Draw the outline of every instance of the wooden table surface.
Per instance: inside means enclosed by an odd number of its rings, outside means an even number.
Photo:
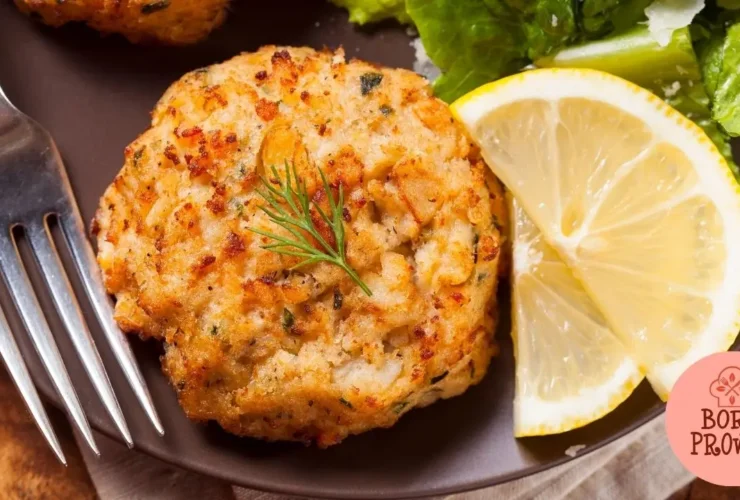
[[[64,450],[68,463],[66,468],[60,464],[37,428],[16,390],[3,368],[0,372],[0,441],[0,498],[10,500],[21,499],[25,500],[60,499],[93,499],[97,496],[69,426],[61,413],[52,408],[48,408],[50,417]]]
[[[47,409],[68,461],[66,468],[58,462],[35,425],[4,370],[0,369],[0,453],[0,498],[4,500],[20,500],[95,499],[97,495],[69,426],[62,413],[53,408]],[[740,488],[725,488],[712,485],[697,479],[691,484],[673,495],[669,500],[740,500]]]

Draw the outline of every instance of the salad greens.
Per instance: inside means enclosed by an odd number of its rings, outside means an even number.
[[[483,84],[519,70],[532,60],[549,54],[562,47],[581,41],[601,37],[608,33],[634,25],[641,17],[649,0],[584,0],[580,2],[564,0],[406,0],[406,8],[417,28],[429,56],[444,73],[435,83],[435,91],[440,98],[449,102]]]
[[[700,49],[700,53],[702,64],[702,71],[706,88],[712,101],[712,119],[719,123],[727,133],[733,136],[740,136],[740,21],[724,29],[720,28],[712,36]]]
[[[436,96],[449,102],[484,84],[530,67],[583,67],[603,70],[630,80],[650,90],[702,127],[726,158],[740,181],[740,172],[733,161],[729,140],[740,135],[740,0],[331,0],[350,9],[350,20],[360,23],[392,17],[414,24],[429,58],[442,72],[434,82]]]
[[[407,0],[407,10],[415,22],[428,56],[444,72],[435,82],[435,92],[439,97],[448,102],[481,85],[516,71],[527,63],[527,51],[521,40],[523,36],[515,19],[494,16],[488,6],[481,1],[461,0],[457,1],[437,0]]]
[[[630,80],[663,96],[664,87],[669,86],[677,81],[679,85],[699,81],[702,77],[688,28],[683,28],[674,32],[668,43],[664,46],[654,39],[645,26],[639,26],[630,31],[601,40],[566,48],[552,55],[537,59],[533,62],[539,67],[582,67],[601,70]]]

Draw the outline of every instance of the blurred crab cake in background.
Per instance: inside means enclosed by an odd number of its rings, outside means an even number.
[[[434,97],[426,80],[410,71],[384,68],[354,60],[346,63],[342,50],[318,52],[308,48],[267,47],[188,74],[166,91],[153,112],[152,126],[126,149],[124,167],[103,196],[93,229],[98,238],[98,258],[108,290],[117,297],[115,318],[125,331],[165,341],[164,367],[189,418],[216,421],[232,433],[271,440],[315,441],[320,447],[334,444],[351,434],[393,425],[406,411],[460,394],[483,378],[494,351],[495,295],[500,245],[499,222],[506,220],[500,186],[444,103]],[[278,195],[289,184],[309,202],[308,223],[319,239],[295,228],[293,234],[273,218],[293,211]],[[310,252],[324,252],[345,250],[348,270],[330,261],[312,261],[300,267],[308,251],[284,246],[297,255],[278,254],[274,245],[301,237],[308,242]]]
[[[164,44],[179,45],[194,43],[203,39],[224,21],[229,0],[130,0],[126,1],[92,0],[14,0],[20,10],[35,17],[52,26],[60,26],[69,22],[82,22],[103,33],[120,33],[134,43],[145,42],[155,42]]]

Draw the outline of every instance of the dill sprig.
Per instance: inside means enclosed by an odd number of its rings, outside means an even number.
[[[280,254],[305,258],[302,262],[292,267],[291,270],[320,262],[327,262],[342,268],[368,296],[372,296],[372,292],[346,260],[345,249],[345,235],[343,221],[344,193],[340,182],[338,189],[338,200],[334,199],[330,186],[322,170],[318,169],[329,204],[331,218],[326,214],[318,204],[310,200],[304,180],[298,177],[294,167],[285,161],[285,181],[281,179],[275,166],[270,167],[278,188],[263,177],[259,177],[265,189],[257,189],[257,193],[269,204],[270,208],[263,206],[259,207],[271,221],[287,230],[293,238],[254,228],[248,228],[253,232],[276,241],[261,248]],[[336,248],[329,244],[317,229],[311,216],[312,207],[333,232]],[[314,246],[305,233],[311,236],[318,244],[320,248]]]

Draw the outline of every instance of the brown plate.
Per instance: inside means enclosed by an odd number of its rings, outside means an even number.
[[[580,430],[557,436],[516,440],[512,436],[513,359],[506,323],[498,330],[502,349],[484,382],[462,396],[408,414],[393,429],[379,430],[347,439],[344,443],[324,451],[292,444],[269,444],[228,435],[215,425],[202,426],[187,421],[159,367],[159,345],[131,340],[166,428],[166,436],[159,438],[146,420],[96,325],[90,308],[83,304],[128,422],[137,448],[168,462],[247,487],[315,497],[366,498],[429,496],[488,486],[533,473],[569,460],[564,451],[572,445],[585,444],[588,452],[628,432],[661,413],[663,406],[644,383],[625,403],[607,417]],[[123,148],[148,126],[150,109],[169,84],[188,71],[267,44],[309,45],[315,47],[344,45],[347,55],[393,66],[410,67],[414,56],[406,30],[390,22],[366,31],[351,27],[344,12],[320,0],[280,0],[236,3],[226,25],[203,44],[189,48],[132,47],[119,36],[103,37],[78,25],[57,30],[43,27],[17,13],[9,0],[0,0],[0,82],[11,100],[50,130],[62,153],[85,219],[91,220],[100,195],[123,164]],[[119,438],[84,374],[47,297],[41,298],[92,425],[103,433]],[[41,392],[56,405],[60,403],[24,334],[18,337]],[[15,332],[23,331],[17,317],[9,314]],[[0,301],[8,313],[12,310],[2,289]]]

